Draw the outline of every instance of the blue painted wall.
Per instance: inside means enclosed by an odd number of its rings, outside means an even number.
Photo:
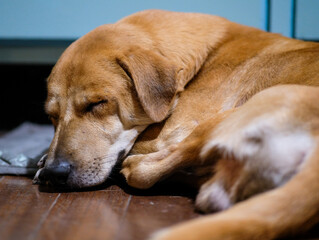
[[[282,34],[282,35],[289,36],[290,34],[290,27],[291,23],[290,19],[291,15],[291,5],[292,1],[290,0],[273,0],[271,2],[270,31]]]
[[[319,1],[317,0],[298,0],[296,6],[296,38],[315,40],[319,41]]]
[[[112,23],[132,13],[146,9],[162,9],[175,11],[194,12],[206,13],[219,15],[240,23],[256,27],[261,27],[260,8],[261,0],[255,0],[187,0],[120,0],[116,1],[98,0],[0,0],[0,38],[30,39],[71,39],[78,38],[99,25],[107,23]]]
[[[270,31],[280,33],[287,36],[291,36],[291,10],[292,2],[296,1],[295,37],[310,40],[319,40],[319,0],[119,0],[115,1],[103,0],[0,0],[0,63],[54,63],[68,44],[98,26],[107,23],[112,23],[135,12],[147,9],[161,9],[188,12],[198,12],[219,15],[239,23],[259,28],[266,29],[268,22]],[[33,40],[49,40],[50,42],[37,41]],[[269,16],[266,10],[267,5],[269,9]],[[32,40],[19,42],[15,40]],[[71,40],[59,42],[55,40]]]
[[[319,40],[319,26],[318,28],[319,20],[319,0],[295,0],[295,28],[294,30],[296,38],[308,40]],[[293,0],[272,0],[270,6],[271,4],[271,24],[270,31],[280,33],[286,36],[290,36],[291,38],[292,31],[291,27],[292,13],[291,11]]]

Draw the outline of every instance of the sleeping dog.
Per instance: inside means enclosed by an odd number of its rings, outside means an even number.
[[[106,181],[116,163],[124,160],[122,172],[130,185],[139,188],[147,188],[176,171],[192,167],[193,171],[206,169],[213,174],[212,178],[200,178],[204,180],[195,204],[203,211],[227,210],[222,213],[192,221],[154,235],[154,239],[270,239],[287,234],[297,227],[309,227],[315,223],[318,206],[316,173],[318,165],[316,158],[316,104],[317,88],[299,85],[317,86],[319,82],[319,44],[300,41],[237,24],[220,17],[202,14],[169,12],[157,10],[149,10],[132,15],[116,23],[99,27],[71,44],[59,59],[48,79],[48,95],[45,108],[55,127],[55,135],[48,153],[39,163],[40,168],[35,177],[35,182],[42,183],[49,182],[53,184],[77,188],[97,185]],[[300,84],[292,86],[285,85],[262,92],[266,88],[279,84]],[[249,199],[253,195],[275,188],[279,188]],[[252,96],[261,91],[258,95],[245,104]]]

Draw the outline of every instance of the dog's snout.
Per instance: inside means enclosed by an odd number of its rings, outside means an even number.
[[[67,182],[67,180],[71,171],[71,166],[69,162],[65,160],[61,160],[57,162],[59,163],[55,163],[51,165],[45,167],[39,176],[40,180],[45,180],[50,182],[54,185],[65,185]]]

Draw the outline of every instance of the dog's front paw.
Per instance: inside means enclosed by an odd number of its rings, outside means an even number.
[[[121,172],[125,177],[129,185],[137,188],[144,189],[150,188],[164,176],[167,168],[166,164],[162,160],[166,158],[171,152],[171,150],[163,150],[158,152],[147,154],[135,155],[129,156],[125,159],[123,163]]]
[[[158,180],[158,178],[156,168],[156,162],[148,155],[152,155],[151,154],[141,155],[136,155],[128,156],[123,163],[121,172],[125,177],[127,182],[130,186],[135,187],[141,189],[145,189],[149,188],[155,184]]]

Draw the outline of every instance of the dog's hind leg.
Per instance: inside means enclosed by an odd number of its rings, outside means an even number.
[[[316,136],[316,146],[307,159],[302,169],[294,177],[281,187],[256,196],[244,201],[225,211],[217,214],[207,216],[184,223],[178,225],[174,227],[162,230],[151,237],[152,240],[192,240],[199,239],[203,240],[214,239],[241,240],[260,239],[267,240],[292,235],[290,234],[300,233],[307,230],[319,221],[319,138]]]
[[[214,173],[212,177],[203,184],[200,188],[199,193],[196,198],[196,208],[201,211],[206,213],[213,212],[221,211],[229,208],[234,204],[233,200],[231,196],[232,189],[236,184],[240,178],[242,174],[244,165],[238,161],[234,159],[219,159],[214,168]]]

